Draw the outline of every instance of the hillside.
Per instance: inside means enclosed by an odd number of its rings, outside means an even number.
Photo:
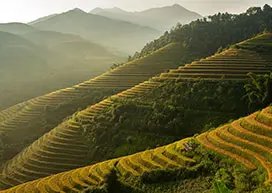
[[[0,74],[1,78],[0,83],[0,110],[7,107],[51,91],[72,85],[87,79],[98,75],[109,69],[113,62],[119,62],[125,59],[115,53],[101,46],[88,41],[78,36],[54,32],[35,30],[33,27],[22,24],[0,24],[0,30],[10,31],[11,33],[0,31],[0,55],[1,59],[0,64],[1,69]],[[63,69],[70,69],[68,71]]]
[[[205,57],[211,55],[216,52],[220,48],[221,50],[227,47],[232,44],[242,41],[265,31],[272,31],[271,19],[272,15],[272,7],[266,4],[263,8],[259,7],[252,7],[243,13],[239,14],[219,13],[194,21],[189,24],[185,25],[178,25],[169,31],[165,32],[161,37],[147,44],[140,52],[136,52],[132,59],[138,58],[142,57],[151,52],[172,42],[178,42],[184,46],[186,50],[189,55],[197,54],[200,58]]]
[[[154,8],[142,11],[136,12],[131,12],[125,11],[119,8],[104,9],[100,8],[96,8],[89,13],[104,16],[109,18],[116,19],[126,21],[140,25],[148,26],[154,28],[158,30],[163,31],[169,30],[178,23],[184,24],[188,24],[192,21],[202,18],[202,16],[197,13],[191,11],[186,9],[178,4],[175,4],[171,6],[162,7],[158,8]]]
[[[4,154],[4,158],[8,159],[15,155],[16,153],[21,151],[24,147],[47,132],[61,122],[65,118],[71,115],[75,112],[99,101],[106,97],[131,87],[147,79],[168,69],[176,67],[182,57],[182,49],[180,45],[176,44],[171,44],[163,48],[144,58],[130,62],[103,74],[95,78],[81,83],[72,87],[60,90],[38,97],[32,99],[11,107],[0,112],[0,131],[2,141],[6,144]],[[21,141],[17,140],[20,135]]]
[[[272,124],[271,126],[272,108],[268,107],[261,111],[222,126],[218,128],[204,133],[198,136],[178,141],[169,145],[145,151],[132,155],[114,159],[62,173],[20,185],[0,192],[6,193],[21,192],[19,193],[38,192],[93,192],[110,193],[114,192],[135,193],[159,193],[194,192],[198,193],[203,192],[213,192],[213,181],[220,180],[222,189],[222,184],[226,183],[233,191],[242,192],[271,192],[271,134]],[[255,183],[253,187],[251,183]]]
[[[83,11],[79,9],[75,9],[64,13],[58,14],[47,19],[37,22],[32,22],[31,25],[38,29],[42,30],[46,30],[67,33],[75,34],[80,36],[91,41],[108,47],[110,44],[112,48],[114,48],[127,54],[130,53],[130,54],[142,48],[145,43],[153,39],[159,35],[158,31],[149,27],[146,27],[139,25],[123,21],[117,20],[112,19],[97,15],[90,14]]]
[[[243,88],[248,78],[247,73],[252,72],[259,74],[265,74],[271,71],[271,64],[261,56],[269,54],[272,49],[260,52],[241,47],[262,47],[272,40],[272,34],[265,34],[236,45],[221,53],[165,73],[118,94],[110,97],[75,114],[39,139],[4,165],[2,183],[3,188],[63,171],[83,166],[94,162],[138,152],[147,148],[168,143],[177,139],[193,135],[199,132],[204,128],[210,128],[221,124],[231,119],[236,118],[249,112],[247,104],[240,100],[246,93]],[[218,101],[211,106],[211,101]],[[198,121],[194,117],[202,117]]]
[[[75,59],[82,60],[86,64],[100,65],[102,63],[108,63],[108,67],[113,61],[114,57],[118,58],[117,57],[117,52],[115,56],[114,50],[110,50],[98,44],[93,43],[84,39],[79,36],[75,35],[49,31],[36,31],[34,32],[26,33],[22,36],[35,44],[43,46],[57,53],[61,54],[70,59]],[[76,67],[80,69],[82,64],[78,63]]]

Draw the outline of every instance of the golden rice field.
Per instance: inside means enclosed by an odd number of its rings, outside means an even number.
[[[144,173],[153,171],[159,169],[180,169],[192,165],[195,161],[183,155],[184,149],[184,144],[188,142],[189,138],[185,140],[182,140],[169,145],[150,150],[149,150],[132,155],[99,163],[97,164],[81,168],[58,174],[37,180],[19,185],[7,190],[1,191],[0,192],[7,193],[18,193],[16,192],[25,193],[40,193],[81,192],[85,190],[91,190],[103,185],[106,179],[106,176],[114,170],[118,172],[121,176],[125,177],[136,176],[134,177],[140,176]]]
[[[149,92],[154,88],[160,85],[162,81],[169,80],[194,80],[199,78],[207,80],[223,80],[228,79],[241,81],[247,79],[247,73],[252,72],[259,74],[268,73],[272,66],[256,52],[245,49],[231,48],[221,53],[201,60],[177,69],[171,70],[131,88],[105,99],[98,103],[78,112],[44,135],[8,162],[4,164],[0,178],[0,188],[4,189],[26,182],[80,167],[86,166],[86,154],[87,150],[83,135],[84,130],[81,123],[87,124],[100,114],[113,105],[115,99],[120,99],[135,98]],[[34,118],[39,119],[39,108],[44,108],[43,104],[54,106],[67,98],[72,100],[74,96],[79,97],[81,92],[87,87],[93,83],[92,80],[87,82],[55,93],[67,93],[65,94],[55,95],[51,92],[50,97],[43,96],[28,102],[36,105],[29,107],[13,107],[15,117],[4,120],[0,124],[5,124],[9,123],[10,127],[16,128],[11,120],[24,124]],[[198,138],[200,142],[202,142],[209,148],[213,149],[219,153],[223,154],[241,161],[245,165],[250,168],[255,168],[258,161],[262,161],[264,157],[257,157],[253,160],[247,158],[256,154],[251,150],[245,152],[239,144],[230,144],[229,140],[223,141],[218,140],[224,137],[227,138],[231,136],[217,136],[217,132],[213,131]],[[139,78],[133,84],[140,80],[141,73],[147,73],[146,69],[139,67],[145,64],[138,61],[139,66],[130,64],[120,67],[93,80],[104,81],[116,79],[115,86],[129,82],[129,76]],[[124,159],[117,166],[121,172],[137,174],[146,168],[131,164],[131,162]],[[24,119],[18,119],[16,112]],[[221,142],[226,148],[221,148]],[[38,110],[33,112],[34,106]],[[103,78],[109,76],[112,78],[106,79]],[[163,70],[163,63],[160,69]],[[146,62],[150,59],[146,57]],[[262,162],[267,168],[266,163]],[[172,162],[169,159],[168,163]],[[172,163],[173,167],[176,164]],[[128,75],[129,72],[133,74]]]
[[[158,170],[180,169],[194,165],[195,161],[185,156],[185,146],[192,140],[188,138],[168,145],[115,159],[106,161],[85,167],[79,168],[25,183],[19,185],[6,190],[0,191],[2,193],[30,193],[34,192],[36,193],[71,192],[75,193],[94,189],[100,187],[106,183],[107,176],[113,171],[117,171],[120,176],[124,178],[135,177],[140,177],[142,174]],[[208,149],[217,153],[235,160],[249,169],[253,170],[259,167],[264,168],[267,173],[267,183],[271,181],[271,170],[272,126],[272,107],[271,106],[262,110],[211,131],[203,133],[195,138],[199,143]]]
[[[245,117],[224,126],[220,128],[204,133],[196,138],[205,147],[218,153],[232,158],[239,162],[245,166],[250,169],[255,169],[261,166],[266,171],[267,175],[267,182],[272,182],[272,107],[268,107],[247,117]]]

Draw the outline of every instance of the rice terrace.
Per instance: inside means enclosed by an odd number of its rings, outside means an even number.
[[[272,0],[233,1],[197,0],[188,1],[182,0],[119,1],[59,0],[24,0],[19,3],[13,0],[0,3],[0,193],[272,193]]]

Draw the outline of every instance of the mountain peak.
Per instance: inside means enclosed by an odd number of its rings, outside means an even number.
[[[182,6],[176,3],[177,4],[173,4],[172,7],[182,7]]]
[[[98,7],[94,8],[94,9],[89,12],[95,14],[102,12],[104,10],[102,8]]]
[[[107,12],[116,13],[122,13],[126,12],[126,11],[118,7],[108,8],[103,9],[103,8],[98,7],[94,9],[89,12],[93,14],[98,14],[102,12],[106,12],[105,11]]]
[[[78,8],[75,8],[69,11],[67,12],[74,13],[86,13],[86,12]]]
[[[109,10],[118,11],[122,11],[123,13],[124,10],[118,7],[114,7]]]
[[[177,9],[185,9],[188,10],[179,4],[174,4],[171,6],[170,7]]]

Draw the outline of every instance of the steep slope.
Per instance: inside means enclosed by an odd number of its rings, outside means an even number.
[[[2,139],[5,144],[13,144],[12,146],[8,145],[5,149],[4,157],[8,159],[27,145],[27,141],[32,142],[50,129],[54,127],[62,121],[62,120],[76,111],[101,100],[106,97],[131,87],[145,80],[170,68],[176,67],[179,63],[181,57],[182,49],[179,44],[171,44],[163,48],[144,58],[127,63],[113,70],[107,72],[95,78],[81,83],[72,87],[56,91],[27,101],[5,110],[0,113],[0,131],[2,135]],[[18,141],[18,137],[22,139],[23,143]]]
[[[49,19],[43,20],[39,22],[35,22],[32,26],[42,30],[47,30],[68,33],[76,34],[93,42],[109,46],[110,44],[113,48],[117,48],[121,51],[128,53],[132,53],[142,48],[145,43],[153,39],[160,34],[159,32],[151,28],[138,25],[123,21],[117,20],[112,19],[101,16],[85,13],[83,10],[75,9],[70,11],[50,17]]]
[[[21,24],[5,24],[0,27],[13,33],[0,32],[0,55],[1,59],[0,64],[1,69],[0,74],[1,78],[0,83],[0,109],[2,109],[20,102],[60,88],[66,87],[98,75],[106,71],[111,66],[113,62],[119,62],[123,59],[112,52],[101,46],[90,42],[77,36],[53,32],[34,30],[32,27]],[[21,34],[15,36],[14,31]],[[68,71],[63,69],[70,69]]]
[[[4,188],[41,177],[81,166],[91,161],[88,157],[88,147],[95,148],[90,144],[94,143],[87,140],[85,136],[88,130],[92,135],[97,136],[92,139],[96,141],[99,137],[105,135],[104,131],[105,129],[98,117],[105,116],[108,111],[113,108],[118,101],[125,101],[131,99],[136,99],[149,94],[153,89],[158,88],[165,82],[173,80],[178,81],[190,80],[197,81],[198,78],[203,78],[204,80],[223,81],[229,80],[244,81],[247,79],[247,73],[252,72],[259,74],[268,73],[271,69],[272,65],[263,59],[259,53],[251,50],[232,48],[220,54],[204,59],[200,61],[175,70],[171,70],[167,73],[163,73],[159,76],[152,79],[104,100],[79,112],[78,112],[35,142],[30,146],[5,165],[3,170],[2,187]],[[105,132],[109,132],[110,138],[116,133],[111,133],[112,126],[110,121],[108,128]],[[265,34],[247,42],[248,45],[252,41],[256,42],[258,38],[265,36],[271,37],[271,34]],[[43,173],[38,172],[47,167],[50,164],[50,169]],[[126,68],[119,67],[115,72]],[[257,45],[263,45],[262,41]],[[153,147],[157,141],[154,141]],[[76,153],[71,156],[72,152]],[[63,157],[65,153],[65,160]],[[29,175],[31,173],[35,175]]]
[[[97,188],[102,186],[106,181],[108,175],[115,171],[119,173],[124,177],[133,176],[138,177],[146,173],[158,170],[175,169],[183,168],[194,164],[194,160],[193,160],[182,155],[185,150],[185,145],[189,139],[187,139],[166,146],[125,157],[107,161],[87,167],[78,169],[64,173],[59,174],[39,180],[24,184],[2,192],[22,192],[20,193],[29,192],[74,192],[91,191]]]
[[[157,29],[161,31],[169,30],[173,25],[174,27],[177,23],[186,24],[187,24],[194,20],[202,18],[202,16],[194,12],[188,10],[181,6],[177,4],[173,4],[175,5],[158,8],[154,8],[138,12],[128,12],[118,8],[106,9],[96,8],[89,13],[100,15],[103,16],[110,18],[126,21],[137,24],[151,27]]]
[[[57,15],[58,14],[51,14],[53,15],[49,15],[44,17],[38,18],[38,19],[31,22],[29,22],[29,26],[30,25],[44,21],[53,17]]]
[[[249,168],[253,168],[263,167],[267,173],[266,178],[266,183],[271,183],[272,178],[271,159],[271,125],[272,127],[271,120],[271,106],[259,112],[255,113],[247,117],[237,120],[230,124],[227,124],[219,128],[203,134],[196,138],[203,146],[216,152],[232,158]]]
[[[243,175],[247,175],[246,180],[250,181],[252,173],[255,177],[260,177],[263,173],[253,173],[259,170],[265,173],[265,181],[255,181],[256,184],[252,185],[242,192],[248,192],[253,191],[261,187],[263,193],[271,191],[271,142],[272,138],[271,131],[272,127],[271,123],[272,111],[272,107],[268,107],[263,110],[225,125],[192,138],[187,138],[168,145],[127,156],[110,160],[85,167],[58,174],[19,185],[0,192],[7,193],[13,193],[18,192],[22,193],[35,192],[39,193],[63,192],[101,192],[109,193],[115,190],[139,193],[147,192],[152,193],[159,193],[164,192],[173,193],[179,190],[201,192],[210,190],[211,182],[200,182],[194,185],[193,181],[200,176],[204,175],[215,175],[213,169],[224,171],[228,171],[226,167],[236,168],[240,167],[239,172]],[[200,187],[205,183],[209,185],[196,190],[194,186]],[[186,183],[179,183],[187,180],[189,185],[185,187]],[[221,168],[214,166],[222,164]],[[202,147],[199,147],[197,143],[200,143]],[[217,152],[215,154],[207,150]],[[238,188],[235,183],[234,189]],[[203,146],[208,150],[202,149]],[[225,173],[226,177],[229,174]]]

